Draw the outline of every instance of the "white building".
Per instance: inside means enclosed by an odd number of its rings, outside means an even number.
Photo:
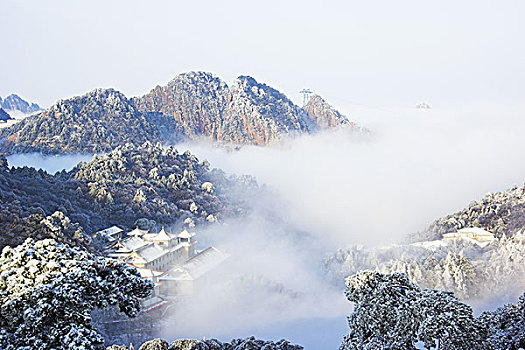
[[[167,232],[163,227],[159,233],[149,233],[146,231],[135,229],[129,233],[127,238],[117,241],[108,248],[107,252],[110,257],[123,259],[130,264],[138,268],[160,271],[164,271],[191,258],[195,253],[194,246],[196,242],[192,238],[196,235],[185,230],[178,234],[174,234]]]
[[[452,232],[443,234],[443,240],[448,241],[446,240],[463,239],[468,240],[478,244],[479,245],[486,245],[493,241],[497,239],[495,235],[481,228],[477,227],[469,227],[461,229],[456,232]]]
[[[103,237],[104,238],[109,242],[114,242],[120,240],[124,231],[120,227],[116,226],[112,226],[103,230],[101,230],[93,234],[93,238],[99,237]]]
[[[106,254],[110,257],[120,259],[137,268],[142,277],[147,278],[155,283],[154,296],[164,295],[170,297],[191,292],[195,282],[225,260],[229,256],[214,247],[210,247],[199,253],[195,254],[195,232],[190,232],[185,229],[177,234],[170,233],[163,228],[157,233],[151,233],[137,228],[127,234],[127,238],[116,240],[106,249]]]
[[[183,264],[174,267],[165,273],[158,277],[160,284],[160,294],[167,296],[187,295],[192,293],[196,283],[205,275],[214,269],[230,256],[214,247],[210,247],[197,254]]]

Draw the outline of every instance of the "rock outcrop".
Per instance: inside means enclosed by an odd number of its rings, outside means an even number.
[[[191,137],[204,135],[216,138],[221,126],[222,116],[231,97],[228,87],[224,82],[210,73],[198,72],[190,72],[177,76],[165,86],[158,86],[141,98],[133,98],[138,109],[145,112],[158,112],[172,117],[183,126],[185,134]]]
[[[307,133],[313,130],[304,112],[296,106],[282,93],[264,84],[260,84],[254,79],[248,76],[240,76],[234,82],[231,89],[231,103],[227,106],[226,117],[223,133],[223,139],[237,143],[250,143],[260,145],[264,145],[280,139],[285,136],[290,136],[301,133]]]
[[[312,95],[309,99],[307,103],[304,107],[305,111],[314,124],[323,129],[336,127],[342,125],[355,125],[355,123],[350,123],[348,119],[336,110],[325,101],[321,96],[317,95]]]
[[[145,112],[159,112],[170,115],[183,125],[188,137],[202,136],[217,141],[222,141],[245,144],[265,145],[294,134],[315,132],[318,128],[317,119],[322,120],[321,116],[317,118],[312,109],[312,118],[302,109],[297,106],[283,94],[268,85],[259,83],[254,78],[247,76],[241,76],[235,79],[231,87],[219,78],[210,73],[200,72],[190,72],[179,75],[164,87],[158,86],[149,93],[142,97],[134,99],[138,107]],[[333,109],[339,118],[333,120],[330,127],[349,123],[346,118]],[[325,108],[331,108],[325,103]]]

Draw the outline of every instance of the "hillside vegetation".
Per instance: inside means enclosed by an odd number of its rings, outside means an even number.
[[[81,163],[69,172],[64,171],[51,175],[44,171],[26,167],[10,169],[5,158],[0,157],[0,201],[2,205],[0,212],[0,245],[18,245],[27,237],[64,239],[67,243],[86,245],[85,234],[113,225],[128,229],[134,228],[137,224],[145,225],[172,225],[189,219],[194,224],[209,223],[231,215],[241,215],[247,209],[242,199],[258,190],[254,180],[248,177],[228,176],[218,169],[210,170],[208,162],[200,161],[189,152],[180,153],[173,147],[164,148],[159,145],[145,144],[141,146],[125,145],[103,156],[96,156],[88,163]],[[55,235],[50,234],[57,226],[63,230]],[[46,229],[48,220],[53,222],[52,229]]]
[[[369,269],[385,273],[404,273],[414,282],[425,288],[436,288],[454,291],[461,299],[482,298],[489,295],[501,295],[504,291],[511,295],[516,292],[514,286],[525,286],[525,186],[517,186],[503,192],[488,194],[478,201],[473,201],[464,209],[435,221],[424,231],[411,235],[409,241],[414,242],[429,242],[441,240],[444,233],[453,232],[466,227],[479,227],[494,233],[498,239],[483,247],[472,242],[461,240],[443,241],[426,245],[410,244],[396,245],[380,248],[367,248],[356,246],[340,250],[325,259],[324,264],[325,271],[334,283],[342,283],[345,277]]]

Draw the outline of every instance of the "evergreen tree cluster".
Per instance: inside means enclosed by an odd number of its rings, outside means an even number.
[[[228,176],[222,171],[210,168],[206,161],[201,162],[189,152],[180,153],[172,147],[164,148],[159,145],[145,144],[137,147],[128,143],[103,156],[96,156],[88,163],[81,163],[69,172],[64,171],[51,175],[42,170],[31,168],[9,168],[4,158],[0,156],[0,229],[3,233],[0,237],[0,245],[18,245],[27,237],[52,238],[71,244],[90,245],[84,232],[90,233],[114,225],[129,229],[145,222],[150,226],[179,224],[185,220],[192,225],[210,223],[231,215],[243,215],[247,206],[246,198],[257,192],[257,185],[252,178]]]
[[[423,232],[414,233],[408,237],[412,241],[421,241],[432,240],[441,238],[442,233],[455,232],[460,229],[468,227],[479,227],[494,233],[496,237],[511,236],[517,231],[525,226],[525,185],[521,186],[515,186],[502,192],[488,193],[478,201],[473,201],[465,208],[455,213],[439,219],[430,224]]]
[[[340,350],[355,350],[380,349],[405,350],[421,348],[450,350],[459,349],[516,349],[525,346],[525,316],[524,309],[525,293],[516,305],[508,305],[493,312],[484,313],[478,318],[474,317],[471,307],[459,301],[451,292],[432,289],[422,289],[410,281],[406,275],[397,273],[391,274],[382,274],[378,272],[364,271],[350,277],[346,281],[347,289],[345,293],[349,301],[355,303],[354,311],[348,318],[350,331],[341,344]]]
[[[425,288],[443,289],[452,291],[462,299],[468,299],[490,295],[501,295],[502,291],[508,290],[512,291],[516,284],[525,284],[525,230],[520,230],[514,236],[509,238],[505,236],[486,247],[481,247],[475,244],[460,240],[447,242],[445,246],[435,247],[431,249],[410,245],[399,245],[384,249],[367,249],[357,246],[344,250],[340,249],[334,254],[325,259],[324,266],[325,272],[333,282],[339,283],[349,276],[364,270],[375,270],[382,273],[402,273],[407,275],[411,281]]]
[[[104,308],[114,305],[122,312],[131,317],[136,316],[140,307],[139,301],[150,294],[154,284],[140,276],[135,268],[115,260],[95,256],[80,248],[71,247],[50,239],[35,242],[30,238],[15,248],[5,246],[0,257],[0,348],[5,350],[90,349],[103,349],[104,338],[91,326],[91,312],[96,308]]]

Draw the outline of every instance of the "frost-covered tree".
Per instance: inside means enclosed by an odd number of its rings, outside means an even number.
[[[413,241],[421,241],[439,239],[443,233],[453,232],[466,227],[481,227],[493,233],[499,238],[505,235],[511,237],[520,229],[525,226],[525,185],[515,186],[502,192],[492,193],[488,193],[481,199],[477,201],[473,201],[465,208],[455,213],[439,219],[430,224],[424,231],[412,234],[409,239]]]
[[[418,324],[417,339],[424,344],[427,349],[435,348],[440,349],[479,349],[483,348],[483,332],[484,328],[473,316],[473,312],[470,306],[460,302],[452,293],[447,291],[427,289],[422,291],[417,298],[411,305],[412,312],[417,315],[416,320]]]
[[[525,348],[525,292],[519,299],[518,303],[506,305],[491,312],[485,312],[480,316],[480,320],[487,325],[488,332],[487,349],[493,350],[500,349],[520,349]]]
[[[441,277],[440,285],[440,289],[452,290],[457,293],[462,297],[467,298],[469,297],[469,293],[474,292],[476,280],[476,275],[472,266],[472,265],[466,257],[463,252],[456,254],[449,252],[438,268],[437,266],[437,277]]]
[[[348,317],[350,332],[345,338],[340,348],[341,350],[374,349],[415,349],[417,345],[424,344],[426,348],[453,349],[483,349],[482,327],[472,314],[472,309],[455,298],[451,292],[436,290],[422,290],[416,285],[410,282],[406,275],[398,273],[387,275],[376,272],[365,271],[349,277],[346,281],[347,286],[346,295],[349,300],[355,303],[354,312]]]
[[[130,317],[137,315],[139,308],[139,299],[147,296],[152,288],[151,282],[140,277],[135,269],[116,260],[95,256],[84,250],[48,239],[36,242],[28,238],[24,243],[14,248],[7,246],[3,249],[0,259],[0,349],[103,349],[104,338],[91,326],[91,312],[96,308],[104,308],[113,305]]]
[[[401,274],[384,275],[379,273],[366,271],[346,279],[347,289],[345,293],[349,301],[356,303],[354,313],[348,317],[350,332],[341,347],[342,350],[359,349],[375,349],[387,346],[393,349],[408,349],[412,347],[417,330],[417,326],[410,305],[417,297],[418,287],[409,281],[405,275]]]
[[[56,218],[56,223],[50,226],[41,223],[43,219],[59,211],[69,218],[70,224],[78,223],[87,234],[115,225],[130,230],[136,227],[136,222],[140,217],[165,226],[178,224],[186,218],[193,218],[195,225],[205,225],[218,219],[245,214],[251,206],[250,198],[263,193],[263,189],[259,189],[253,178],[230,176],[218,169],[210,169],[207,161],[200,161],[189,152],[181,154],[173,147],[163,147],[146,142],[140,146],[126,144],[105,155],[95,157],[88,163],[81,162],[71,171],[62,171],[52,175],[44,171],[26,167],[9,169],[6,158],[0,155],[0,230],[0,250],[4,245],[16,246],[29,237],[36,239],[52,238],[69,244],[87,246],[86,240],[73,230],[62,235],[51,226],[61,226],[64,219]],[[28,219],[32,215],[39,215],[39,218]]]
[[[428,248],[409,245],[396,245],[380,249],[359,247],[355,246],[345,250],[339,250],[325,259],[324,266],[326,274],[333,282],[338,284],[347,277],[364,270],[375,270],[384,274],[401,273],[407,275],[410,281],[423,288],[451,290],[459,298],[464,301],[490,295],[497,295],[505,291],[516,290],[512,286],[525,284],[525,229],[517,231],[512,237],[503,236],[489,245],[484,247],[461,240],[445,242],[441,245]]]

